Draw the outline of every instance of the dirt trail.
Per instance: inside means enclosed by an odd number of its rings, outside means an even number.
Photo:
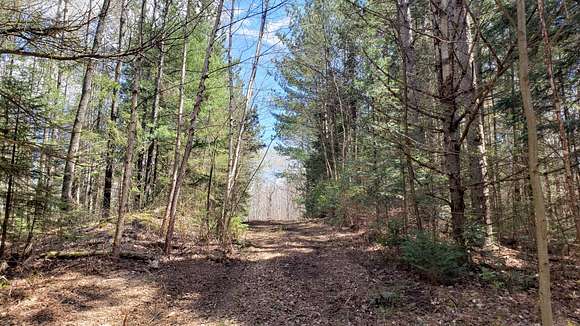
[[[388,261],[382,251],[364,241],[360,234],[311,222],[261,222],[251,224],[244,238],[243,246],[233,259],[222,260],[210,252],[200,253],[201,247],[192,247],[169,259],[161,260],[158,267],[146,262],[124,260],[120,262],[95,257],[67,261],[63,260],[50,261],[40,269],[12,281],[8,287],[0,290],[0,325],[42,324],[47,325],[450,325],[529,325],[536,321],[533,294],[523,293],[508,295],[499,290],[475,284],[463,284],[453,287],[430,285],[392,259]],[[566,310],[575,310],[573,301],[563,300]]]
[[[202,312],[203,317],[216,320],[230,320],[234,323],[251,325],[316,324],[330,325],[363,324],[374,320],[374,312],[367,303],[368,294],[372,287],[371,278],[366,268],[358,263],[353,233],[335,231],[327,226],[311,223],[253,223],[247,237],[247,248],[243,250],[239,259],[216,269],[212,268],[214,275],[201,276],[201,284],[190,283],[184,288],[203,295],[208,288],[211,293],[205,293],[205,298],[193,303],[194,310]],[[197,264],[177,263],[174,270],[181,270],[186,276],[196,272]],[[209,288],[202,283],[206,282],[214,283]]]
[[[52,261],[34,275],[12,281],[10,287],[1,291],[0,324],[95,325],[121,325],[125,321],[127,325],[308,325],[366,324],[375,321],[373,310],[366,302],[372,282],[366,269],[355,261],[360,258],[353,254],[356,234],[348,232],[337,232],[330,227],[308,222],[257,222],[251,224],[244,237],[243,248],[233,258],[224,261],[205,254],[180,255],[161,261],[158,269],[144,262],[125,261],[117,262],[101,258],[87,258],[70,261]]]

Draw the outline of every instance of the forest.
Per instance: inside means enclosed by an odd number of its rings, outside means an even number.
[[[0,0],[0,325],[580,325],[580,176],[579,3],[563,0]]]

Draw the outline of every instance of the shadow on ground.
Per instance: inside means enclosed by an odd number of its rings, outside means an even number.
[[[26,273],[26,277],[14,280],[8,289],[0,290],[0,325],[8,325],[248,325],[436,325],[440,324],[477,325],[529,325],[536,322],[535,291],[511,293],[474,282],[467,282],[450,287],[427,284],[415,273],[397,263],[396,252],[387,257],[384,251],[363,241],[361,234],[345,230],[337,230],[325,225],[306,222],[251,222],[242,250],[230,260],[214,259],[193,247],[188,251],[161,261],[158,269],[145,262],[129,260],[114,261],[97,257],[66,261],[59,260],[47,261],[43,268]],[[565,325],[570,320],[580,322],[578,307],[573,297],[558,296],[555,302],[558,324]]]

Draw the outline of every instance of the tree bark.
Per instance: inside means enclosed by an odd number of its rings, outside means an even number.
[[[403,72],[402,72],[404,112],[403,120],[404,138],[402,146],[405,157],[406,179],[405,183],[410,187],[405,197],[406,207],[409,207],[416,221],[418,231],[423,229],[422,222],[417,201],[415,183],[415,173],[412,160],[412,145],[411,140],[419,141],[415,131],[412,136],[409,131],[409,106],[412,105],[414,110],[418,107],[419,103],[416,90],[417,84],[415,77],[415,49],[414,51],[411,29],[411,17],[409,4],[409,0],[399,0],[397,3],[397,10],[399,25],[399,33]],[[417,115],[415,113],[413,117],[416,122]]]
[[[110,213],[114,167],[115,169],[113,156],[114,146],[113,133],[110,129],[113,128],[117,121],[118,113],[118,100],[120,79],[122,68],[122,60],[118,59],[115,64],[114,77],[114,86],[111,97],[110,122],[108,138],[107,143],[106,166],[105,171],[105,177],[103,193],[102,217],[105,219],[109,219]],[[117,44],[118,51],[121,51],[123,44],[125,17],[125,0],[121,0],[121,9],[119,21],[119,30]]]
[[[436,5],[436,13],[437,33],[440,38],[437,42],[439,61],[438,67],[439,77],[439,88],[440,102],[443,108],[444,159],[448,180],[453,237],[461,246],[465,243],[463,233],[465,218],[464,213],[465,209],[464,192],[461,176],[461,163],[460,120],[458,116],[459,108],[457,102],[457,94],[456,89],[457,75],[457,43],[461,42],[459,30],[467,26],[461,26],[462,19],[465,15],[462,1],[448,0],[441,0]]]
[[[194,105],[187,131],[187,140],[185,145],[184,152],[181,158],[176,180],[172,186],[174,189],[174,194],[167,206],[165,211],[169,211],[169,218],[168,227],[165,239],[164,250],[165,254],[169,254],[171,247],[177,202],[179,198],[180,191],[187,168],[189,157],[192,150],[197,118],[205,98],[206,90],[205,84],[208,77],[211,57],[220,23],[223,8],[224,0],[219,0],[213,27],[208,39],[208,44],[205,53],[204,62],[201,74]]]
[[[233,37],[233,29],[235,0],[231,0],[231,5],[228,30],[228,48],[227,52],[228,68],[228,89],[229,93],[228,112],[228,150],[227,173],[227,181],[223,201],[220,221],[220,225],[225,225],[226,217],[229,213],[229,205],[233,181],[232,167],[233,165],[233,150],[234,142],[233,138],[234,118],[235,105],[234,98],[234,84],[233,61],[232,57]]]
[[[211,155],[209,174],[206,196],[205,216],[206,230],[209,237],[210,231],[210,221],[212,206],[211,194],[212,190],[214,171],[215,164],[216,148],[214,148]]]
[[[129,192],[131,187],[131,181],[133,165],[133,157],[136,139],[137,111],[138,100],[140,91],[141,65],[141,53],[138,53],[134,63],[134,72],[131,96],[130,117],[128,128],[128,132],[127,147],[124,162],[124,171],[121,186],[118,207],[118,213],[112,251],[113,257],[119,257],[123,232],[125,215]],[[139,23],[139,32],[138,36],[140,45],[143,45],[143,31],[146,9],[146,0],[142,0],[141,11]]]
[[[174,155],[172,169],[172,181],[168,198],[168,208],[165,210],[161,228],[161,236],[164,237],[166,235],[168,223],[171,215],[176,213],[174,212],[177,207],[170,207],[170,203],[172,203],[175,192],[175,186],[177,183],[179,164],[181,143],[181,132],[183,121],[183,117],[185,94],[185,84],[187,64],[189,33],[188,26],[191,12],[192,0],[187,1],[186,15],[184,25],[183,43],[181,57],[181,64],[179,90],[179,100],[176,124],[176,133]]]
[[[527,123],[528,143],[528,159],[530,179],[532,189],[533,203],[536,225],[536,240],[538,256],[539,278],[539,300],[542,324],[544,326],[549,326],[553,325],[553,320],[551,302],[550,277],[549,257],[547,247],[547,226],[544,202],[539,172],[537,128],[536,116],[532,104],[532,99],[529,81],[529,69],[526,28],[526,17],[525,4],[524,0],[516,0],[517,12],[517,38],[519,58],[519,78],[523,107]]]
[[[470,174],[470,185],[471,205],[477,221],[485,227],[485,243],[488,245],[493,243],[493,232],[490,208],[487,170],[486,147],[483,126],[483,117],[484,103],[480,100],[475,98],[475,92],[481,77],[481,67],[479,55],[480,51],[477,36],[478,25],[474,27],[475,34],[471,32],[473,25],[469,16],[465,15],[461,19],[461,25],[466,26],[461,33],[457,54],[459,62],[462,68],[463,76],[460,83],[461,98],[465,109],[475,116],[470,126],[466,126],[467,130],[467,139]],[[471,5],[475,7],[473,11],[476,20],[479,15],[479,2],[472,2]],[[467,7],[467,3],[462,4]]]
[[[546,25],[544,0],[537,0],[540,25],[544,48],[544,61],[553,101],[554,111],[554,116],[558,125],[558,133],[560,142],[562,149],[562,159],[564,164],[566,193],[568,198],[568,204],[573,217],[576,229],[576,242],[580,244],[580,208],[574,185],[570,156],[568,139],[562,118],[561,99],[556,85],[553,71],[552,52],[552,48]]]
[[[8,226],[12,211],[13,204],[13,200],[14,172],[9,172],[4,208],[4,216],[2,224],[1,236],[0,243],[0,257],[4,256],[4,253],[6,246]],[[11,169],[15,168],[16,160],[16,153],[18,134],[20,114],[20,110],[18,107],[15,121],[13,139],[12,137],[13,143],[11,147],[10,163]]]
[[[147,156],[145,169],[144,192],[145,201],[146,203],[150,201],[154,190],[154,173],[157,162],[157,156],[158,142],[155,133],[158,122],[160,99],[163,91],[162,88],[162,81],[165,62],[165,29],[167,17],[171,0],[166,0],[165,3],[162,15],[162,21],[161,25],[159,51],[160,51],[157,64],[157,71],[155,85],[155,89],[151,114],[151,119],[152,125],[149,131],[150,143],[147,150]]]
[[[65,163],[61,196],[62,199],[67,208],[69,208],[73,198],[72,192],[76,161],[80,144],[80,140],[83,122],[85,116],[88,109],[96,61],[91,59],[86,65],[79,104],[75,116]],[[106,22],[106,18],[110,4],[110,0],[104,0],[101,10],[99,14],[96,29],[92,47],[91,54],[96,54],[101,45]]]

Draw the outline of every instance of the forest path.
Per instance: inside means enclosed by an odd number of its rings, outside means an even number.
[[[356,248],[359,234],[348,231],[339,231],[323,224],[308,222],[252,222],[244,238],[244,247],[236,258],[225,263],[176,261],[168,265],[178,277],[167,281],[166,286],[172,294],[197,293],[197,299],[186,303],[184,307],[196,313],[205,324],[267,325],[361,325],[375,322],[374,310],[368,303],[369,294],[375,286],[367,269],[361,262],[371,262],[363,257],[363,247]]]
[[[379,252],[368,251],[368,245],[361,238],[361,234],[345,230],[340,231],[322,223],[301,222],[252,222],[241,240],[242,246],[227,260],[216,249],[181,242],[171,258],[162,258],[158,264],[134,260],[116,261],[99,257],[89,257],[71,260],[46,260],[34,272],[12,279],[9,288],[0,290],[0,325],[252,325],[359,325],[376,324],[376,310],[369,302],[369,294],[380,281],[372,278],[366,266],[377,265],[369,256]],[[144,247],[155,246],[151,238],[141,232],[127,232]]]
[[[12,277],[9,284],[0,289],[0,325],[298,325],[531,325],[537,322],[534,290],[509,292],[505,289],[491,287],[473,279],[451,286],[441,286],[428,283],[418,274],[399,262],[398,251],[385,249],[367,242],[362,232],[334,228],[319,222],[253,222],[241,240],[241,246],[226,260],[215,247],[199,246],[182,240],[171,257],[152,262],[130,259],[114,260],[101,257],[88,257],[70,260],[58,259],[37,261],[40,265]],[[580,321],[580,311],[572,296],[575,292],[554,287],[558,325],[570,325],[569,320]],[[128,233],[136,247],[159,252],[157,236],[137,227]],[[553,273],[559,287],[565,280],[557,273]],[[105,241],[99,245],[110,245]]]

